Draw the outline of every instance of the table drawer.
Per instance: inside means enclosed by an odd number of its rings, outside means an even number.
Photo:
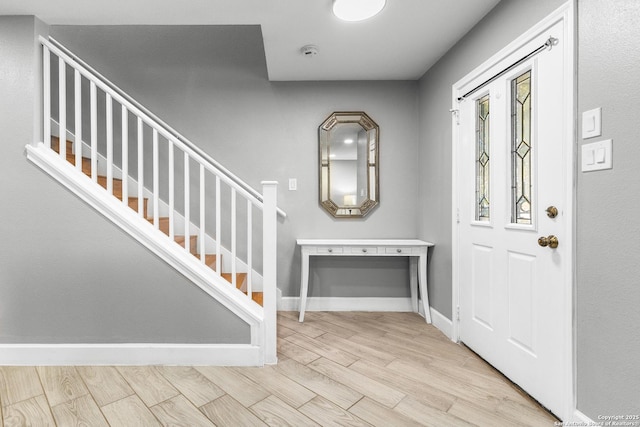
[[[342,254],[344,250],[342,247],[318,247],[317,249],[317,253],[320,254]]]
[[[385,248],[385,253],[390,254],[411,254],[412,252],[412,248],[408,247],[389,247]]]
[[[348,248],[352,254],[377,254],[378,252],[378,248],[376,247],[351,247],[353,248]]]

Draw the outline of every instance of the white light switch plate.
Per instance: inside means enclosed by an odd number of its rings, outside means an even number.
[[[582,113],[582,138],[585,139],[594,137],[601,136],[601,108],[596,108]]]
[[[612,140],[610,139],[582,145],[581,168],[583,172],[593,171],[607,169],[612,169]]]
[[[296,191],[297,189],[297,179],[295,178],[289,178],[289,190],[292,191]]]

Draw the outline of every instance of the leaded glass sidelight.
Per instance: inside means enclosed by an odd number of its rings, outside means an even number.
[[[476,101],[476,201],[476,220],[481,221],[490,221],[490,147],[489,124],[489,113],[490,107],[489,94]]]
[[[512,134],[511,142],[512,160],[512,217],[511,222],[518,224],[531,224],[532,201],[531,194],[531,168],[532,164],[531,153],[531,71],[528,71],[511,81],[511,112]]]

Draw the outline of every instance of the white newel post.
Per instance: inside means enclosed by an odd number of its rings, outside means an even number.
[[[265,340],[264,338],[265,364],[273,364],[277,363],[277,324],[276,289],[277,265],[277,182],[273,181],[262,181],[263,191],[263,297],[264,319]]]

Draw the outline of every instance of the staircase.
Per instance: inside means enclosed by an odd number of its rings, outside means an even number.
[[[221,272],[220,275],[231,284],[235,282],[237,288],[247,294],[246,289],[246,285],[247,273],[240,272],[235,274],[235,281],[233,280],[232,273]],[[122,179],[114,178],[111,193],[117,200],[122,200],[122,191],[123,183]],[[75,166],[76,162],[76,157],[73,152],[74,148],[74,142],[66,140],[66,159],[70,164]],[[190,235],[189,249],[191,254],[197,259],[203,258],[198,252],[197,235]],[[159,217],[159,230],[169,237],[170,217]],[[217,254],[205,254],[203,263],[216,272],[216,264]],[[92,177],[91,168],[91,158],[82,157],[82,172],[89,177]],[[148,198],[143,198],[143,217],[153,225],[154,218],[148,216]],[[139,202],[139,197],[128,197],[128,207],[137,212],[138,212]],[[51,149],[60,154],[59,137],[51,136]],[[251,296],[254,301],[262,306],[263,304],[263,292],[257,292],[253,291]],[[106,190],[107,188],[107,177],[103,175],[97,175],[97,183]],[[185,246],[185,235],[175,235],[174,240],[181,248]]]
[[[276,205],[276,182],[263,181],[262,194],[253,189],[63,46],[54,40],[40,37],[42,49],[43,112],[41,141],[26,147],[27,158],[202,289],[250,326],[250,343],[231,348],[233,352],[245,352],[248,356],[243,364],[259,365],[276,362],[276,305],[277,215],[286,216]],[[261,259],[261,272],[254,262]]]

